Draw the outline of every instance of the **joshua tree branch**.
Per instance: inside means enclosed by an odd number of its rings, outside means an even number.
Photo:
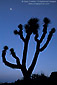
[[[23,53],[22,65],[26,68],[26,58],[27,54],[28,44],[30,37],[30,35],[28,33],[25,40]]]
[[[45,36],[47,32],[47,24],[44,24],[43,33],[41,37],[40,42],[41,43],[45,37]]]
[[[23,33],[20,29],[19,34],[21,39],[25,42],[25,40],[23,36]]]
[[[16,62],[19,67],[21,67],[20,60],[16,55],[13,48],[10,49],[12,56],[13,57],[16,59]]]
[[[15,30],[14,33],[15,34],[17,35],[18,34],[23,41],[24,43],[25,41],[25,37],[24,39],[22,30],[19,31]]]
[[[28,70],[28,73],[31,74],[36,64],[37,59],[39,54],[39,50],[40,44],[38,38],[37,40],[36,43],[37,41],[36,51],[34,57],[34,58],[31,65]]]
[[[19,31],[15,30],[14,33],[15,34],[21,35],[20,36],[20,37],[24,42],[25,40],[23,36],[23,28],[22,24],[20,24],[18,25]]]
[[[8,48],[9,47],[5,46],[3,51],[2,52],[2,57],[4,64],[12,68],[21,69],[21,66],[18,62],[18,65],[12,64],[7,61],[5,57],[6,53],[6,52]],[[18,61],[18,59],[15,60]]]
[[[24,35],[20,35],[20,37],[23,41],[24,43],[25,41],[25,40],[23,36]]]
[[[55,28],[52,28],[50,32],[49,33],[47,40],[43,47],[39,49],[40,51],[40,52],[44,50],[46,48],[50,41],[52,37],[54,32],[55,32]]]

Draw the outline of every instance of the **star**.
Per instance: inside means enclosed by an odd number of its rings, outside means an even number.
[[[12,11],[12,8],[10,8],[10,11]]]

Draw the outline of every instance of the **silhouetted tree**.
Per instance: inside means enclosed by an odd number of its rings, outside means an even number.
[[[50,76],[50,78],[52,81],[56,81],[57,83],[57,72],[52,72]]]
[[[8,48],[9,47],[5,46],[3,51],[2,52],[2,57],[4,64],[12,68],[17,69],[21,69],[22,72],[25,79],[30,77],[34,68],[36,64],[36,63],[39,53],[43,51],[47,46],[52,37],[54,32],[55,32],[55,28],[52,28],[51,31],[50,31],[46,42],[42,48],[40,48],[40,45],[45,37],[46,33],[47,33],[47,29],[48,25],[50,22],[51,21],[47,18],[44,18],[43,22],[44,21],[43,29],[43,33],[40,39],[38,39],[38,32],[39,26],[38,21],[40,21],[36,18],[32,18],[27,22],[29,23],[25,24],[24,28],[26,33],[26,37],[24,39],[23,32],[23,27],[21,23],[18,27],[19,29],[19,31],[15,30],[14,33],[14,34],[19,35],[22,40],[24,43],[24,47],[23,54],[22,63],[21,65],[20,60],[16,55],[13,48],[10,49],[10,51],[12,55],[16,60],[17,65],[16,63],[16,65],[14,64],[9,63],[6,59],[5,57],[6,53],[6,52]],[[35,36],[34,39],[36,42],[36,51],[32,62],[29,68],[28,69],[27,71],[26,64],[27,53],[28,45],[29,41],[32,34],[32,32]]]

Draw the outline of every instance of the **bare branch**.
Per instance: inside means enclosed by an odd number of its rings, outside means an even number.
[[[46,33],[47,33],[47,29],[48,25],[50,22],[50,20],[46,17],[47,18],[43,18],[45,19],[43,20],[45,24],[43,25],[44,29],[43,27],[43,33],[41,37],[40,42],[41,43],[45,37]]]
[[[10,49],[12,56],[13,57],[16,59],[16,62],[19,67],[21,67],[20,60],[16,55],[13,48]]]
[[[23,33],[20,29],[19,33],[20,37],[23,41],[24,42],[25,42],[25,38],[23,37]]]
[[[21,24],[19,26],[18,24],[19,31],[15,30],[14,33],[16,36],[18,34],[23,41],[25,42],[25,40],[23,36],[23,28]]]
[[[8,48],[9,47],[5,46],[3,51],[2,52],[2,59],[5,65],[6,65],[12,68],[16,68],[19,69],[19,66],[14,64],[9,63],[6,59],[5,57],[6,53],[6,52]]]
[[[36,51],[34,57],[34,58],[31,65],[28,70],[28,73],[31,74],[36,64],[37,59],[39,54],[39,50],[40,44],[39,40],[35,41],[37,42]]]
[[[41,43],[45,37],[45,36],[47,32],[47,25],[46,24],[42,26],[44,26],[43,31],[43,33],[41,37],[40,42]]]
[[[22,65],[26,68],[26,58],[27,54],[28,44],[30,37],[30,35],[28,33],[25,40],[23,53]]]
[[[40,48],[40,52],[44,50],[46,48],[50,41],[52,37],[54,32],[55,32],[55,28],[52,28],[51,31],[50,31],[46,42],[42,48]]]
[[[24,39],[22,30],[19,31],[15,30],[14,33],[15,34],[17,35],[17,33],[24,42],[25,42],[25,39]]]

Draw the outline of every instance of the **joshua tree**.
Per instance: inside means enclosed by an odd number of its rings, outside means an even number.
[[[48,25],[50,22],[51,21],[47,18],[44,18],[43,22],[44,21],[43,29],[43,33],[40,39],[38,39],[38,32],[39,26],[38,21],[40,21],[36,18],[32,18],[27,22],[29,23],[25,24],[24,28],[26,33],[26,37],[24,39],[23,32],[23,27],[20,23],[20,25],[18,25],[19,31],[15,30],[14,33],[14,34],[19,35],[22,40],[24,43],[24,47],[23,54],[22,63],[21,65],[20,60],[16,55],[13,48],[10,49],[10,51],[12,55],[16,60],[17,65],[16,63],[16,65],[14,64],[9,63],[6,59],[5,57],[6,53],[6,52],[8,48],[9,47],[5,46],[3,51],[2,52],[2,57],[4,64],[14,69],[21,69],[22,72],[25,79],[30,77],[34,68],[36,64],[36,63],[39,53],[43,51],[47,46],[52,37],[54,32],[55,32],[55,28],[52,28],[51,31],[50,31],[46,42],[42,48],[40,48],[40,45],[45,37],[46,33],[47,33],[47,29]],[[36,51],[32,62],[29,68],[28,69],[27,71],[26,64],[27,53],[28,45],[29,41],[32,34],[32,32],[35,36],[34,39],[36,43]]]

